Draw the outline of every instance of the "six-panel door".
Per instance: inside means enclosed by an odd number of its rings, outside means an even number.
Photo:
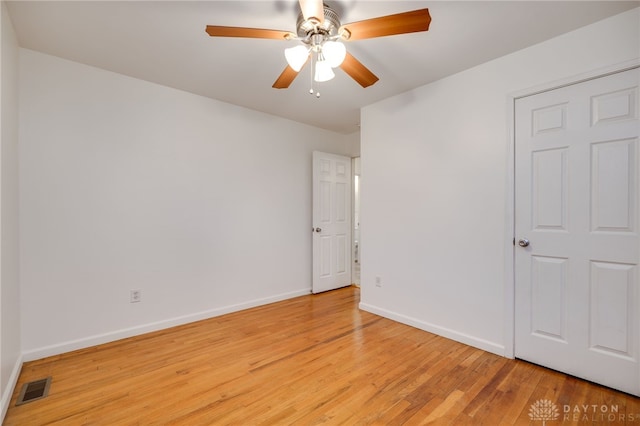
[[[640,71],[635,69],[516,100],[516,127],[515,200],[516,240],[528,239],[529,247],[515,247],[516,302],[515,353],[517,357],[640,396],[640,321],[639,254],[640,250],[638,201],[640,197],[638,180],[639,92]]]
[[[313,216],[312,220],[313,244],[313,275],[312,292],[316,293],[350,285],[351,279],[351,158],[342,156],[319,152],[313,152]]]

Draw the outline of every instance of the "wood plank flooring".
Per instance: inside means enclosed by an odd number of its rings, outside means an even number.
[[[506,359],[357,309],[359,289],[351,287],[322,294],[306,296],[24,364],[4,425],[296,425],[339,424],[356,425],[539,425],[570,424],[640,425],[640,399],[524,362]],[[49,376],[53,377],[49,397],[19,406],[13,406],[23,383]],[[532,420],[529,416],[532,405],[545,398],[557,406],[559,417],[553,420],[546,415]]]

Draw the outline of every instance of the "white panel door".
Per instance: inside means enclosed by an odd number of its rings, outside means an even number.
[[[638,268],[640,250],[639,177],[639,95],[640,71],[635,69],[516,100],[515,217],[515,265],[516,295],[515,356],[520,358],[640,396],[640,272]]]
[[[313,230],[313,275],[312,288],[313,294],[350,285],[351,279],[351,159],[347,157],[319,152],[313,152],[313,216],[312,220]]]

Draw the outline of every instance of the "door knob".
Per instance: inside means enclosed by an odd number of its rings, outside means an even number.
[[[323,230],[321,228],[317,227],[315,228],[315,232],[319,233]]]
[[[521,247],[525,247],[529,246],[530,242],[528,239],[524,238],[518,241],[519,246]]]

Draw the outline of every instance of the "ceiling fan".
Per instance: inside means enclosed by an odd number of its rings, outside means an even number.
[[[368,87],[379,81],[378,77],[348,52],[342,42],[424,31],[428,30],[431,20],[428,8],[389,15],[347,24],[341,25],[338,14],[321,0],[298,0],[301,11],[297,20],[296,33],[277,30],[207,25],[206,32],[213,37],[233,37],[290,40],[299,40],[301,44],[284,50],[288,65],[271,87],[279,89],[288,88],[305,64],[311,60],[312,74],[317,82],[327,81],[334,77],[333,68],[339,67],[363,87]]]

